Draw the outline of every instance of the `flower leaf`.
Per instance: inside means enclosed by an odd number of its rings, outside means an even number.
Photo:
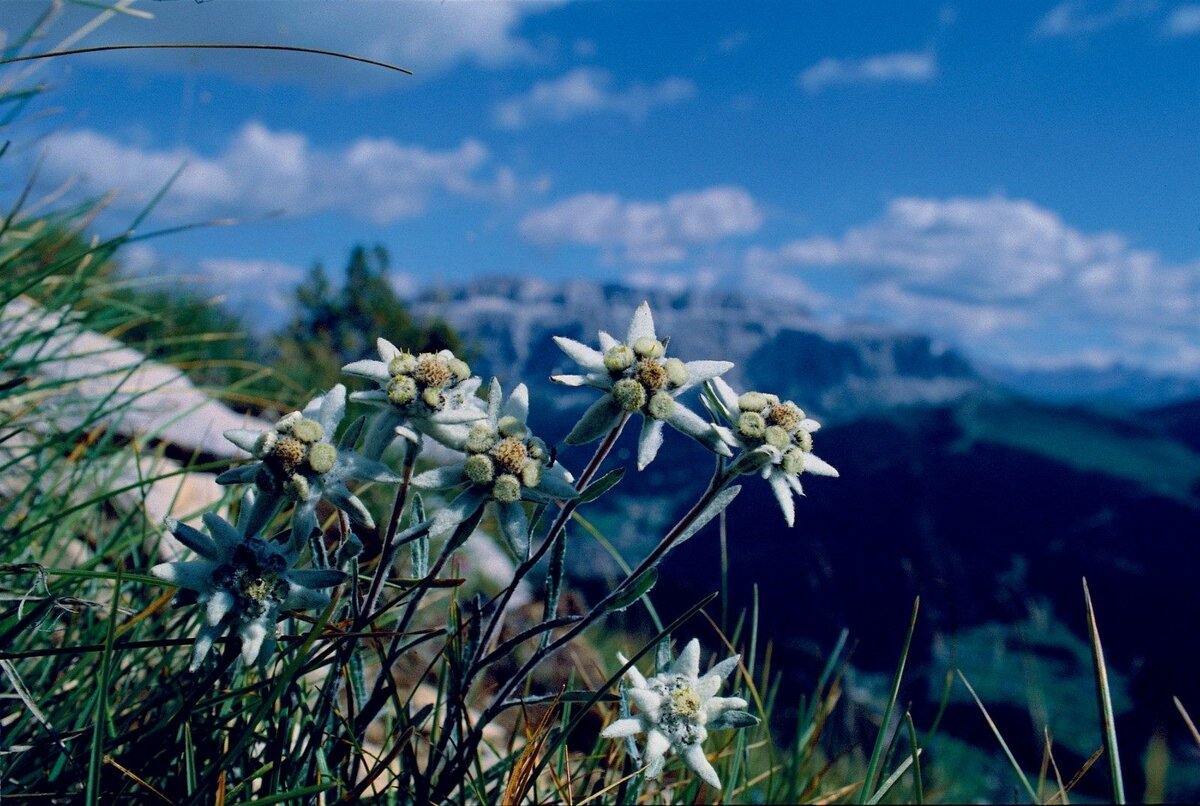
[[[658,572],[655,566],[644,572],[631,583],[617,596],[613,600],[607,608],[608,612],[621,612],[637,601],[654,587],[658,579]]]
[[[583,504],[589,503],[597,499],[610,490],[621,481],[625,473],[626,468],[620,467],[608,472],[592,483],[579,494],[578,503]]]

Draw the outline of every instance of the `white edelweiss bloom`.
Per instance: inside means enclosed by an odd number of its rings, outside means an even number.
[[[476,393],[482,381],[471,373],[470,367],[449,350],[415,355],[401,350],[387,340],[379,338],[376,345],[381,360],[366,359],[350,363],[341,369],[348,374],[369,379],[379,384],[380,389],[351,393],[351,400],[368,403],[382,408],[383,412],[373,424],[364,444],[364,453],[371,458],[378,458],[398,434],[414,441],[418,440],[417,432],[424,433],[443,445],[453,447],[465,437],[467,424],[482,419],[485,413]]]
[[[532,434],[526,423],[529,412],[528,388],[519,384],[505,401],[499,381],[493,378],[489,390],[489,400],[483,418],[470,426],[464,439],[453,447],[467,454],[463,461],[424,472],[413,478],[412,485],[420,489],[445,489],[466,485],[466,489],[436,515],[430,532],[434,536],[448,532],[473,515],[490,501],[496,502],[499,525],[506,539],[520,558],[528,552],[529,526],[522,500],[544,503],[577,497],[572,476],[559,462],[553,461],[546,443]]]
[[[202,516],[210,536],[173,519],[166,519],[165,525],[175,538],[199,555],[198,559],[158,564],[150,569],[151,574],[188,592],[177,595],[176,604],[194,603],[204,607],[204,623],[194,645],[190,667],[191,671],[197,670],[217,639],[227,630],[241,638],[241,657],[246,665],[258,660],[266,664],[274,650],[276,623],[283,611],[323,608],[329,604],[330,596],[321,589],[335,587],[346,579],[345,573],[332,569],[294,569],[298,551],[291,546],[263,539],[250,526],[255,494],[251,490],[245,496],[237,526],[232,525],[211,512]]]
[[[724,379],[714,378],[708,384],[710,407],[730,425],[717,427],[718,432],[727,444],[742,451],[730,467],[744,473],[758,472],[769,483],[789,526],[794,526],[795,516],[793,495],[800,496],[804,494],[799,478],[802,473],[835,477],[839,475],[836,469],[813,453],[813,435],[820,427],[820,423],[806,416],[801,408],[791,401],[782,401],[776,396],[758,392],[736,393]]]
[[[619,719],[606,727],[601,733],[604,738],[619,739],[646,732],[645,758],[648,778],[655,779],[661,775],[667,751],[674,751],[704,782],[717,789],[721,788],[719,777],[705,755],[702,744],[712,729],[745,728],[759,724],[758,718],[744,711],[748,704],[743,698],[715,696],[727,676],[739,666],[740,654],[715,664],[703,677],[699,675],[700,646],[694,638],[685,647],[669,669],[649,678],[645,677],[633,666],[626,673],[628,687],[623,694],[640,712],[635,716]],[[622,664],[627,662],[623,655],[617,654]]]
[[[355,522],[372,528],[373,519],[363,503],[347,488],[346,480],[399,483],[402,478],[385,465],[351,450],[361,429],[349,428],[336,445],[331,441],[345,413],[347,395],[345,387],[339,384],[328,392],[313,399],[299,412],[293,412],[282,418],[270,432],[236,429],[225,432],[226,438],[255,457],[257,461],[226,471],[216,479],[221,484],[254,483],[266,500],[273,503],[286,499],[296,501],[292,522],[293,542],[301,545],[317,527],[316,506],[322,498],[348,514]]]
[[[643,302],[634,313],[623,343],[602,330],[599,334],[599,351],[565,337],[555,337],[556,344],[573,360],[585,369],[587,374],[551,376],[553,381],[569,386],[587,386],[602,390],[605,394],[589,408],[565,439],[566,444],[585,444],[601,437],[615,427],[622,417],[636,413],[643,417],[638,450],[638,469],[643,469],[654,459],[662,443],[664,422],[720,454],[731,455],[729,449],[713,430],[713,425],[679,403],[676,398],[682,393],[729,370],[734,364],[724,361],[682,361],[665,355],[666,347],[657,337],[653,317],[647,302]]]

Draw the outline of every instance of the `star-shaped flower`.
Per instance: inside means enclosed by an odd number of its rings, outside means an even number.
[[[397,483],[402,479],[384,464],[349,450],[359,435],[357,429],[349,429],[336,446],[332,440],[346,408],[346,388],[340,384],[310,401],[301,412],[293,412],[282,418],[271,431],[262,432],[240,429],[225,432],[226,438],[259,460],[227,471],[216,479],[221,484],[254,483],[267,501],[276,502],[285,498],[296,501],[292,521],[293,542],[301,545],[317,527],[316,506],[322,498],[344,511],[356,522],[370,528],[374,526],[372,517],[362,502],[347,488],[346,480]]]
[[[702,745],[711,729],[744,728],[759,724],[757,717],[745,712],[748,703],[740,697],[715,697],[725,678],[738,666],[741,656],[735,656],[718,663],[703,677],[699,676],[699,641],[694,639],[688,643],[668,670],[647,679],[633,666],[625,673],[629,683],[624,696],[640,710],[636,716],[619,719],[605,728],[600,735],[614,740],[646,732],[645,758],[648,778],[655,779],[661,774],[668,750],[681,756],[685,764],[711,786],[718,789],[721,785],[718,775],[706,757]],[[617,655],[623,664],[627,661],[623,656]]]
[[[665,356],[666,345],[657,338],[653,317],[647,302],[643,302],[633,314],[624,343],[605,332],[599,332],[599,351],[571,339],[555,336],[555,343],[573,360],[586,370],[586,375],[553,375],[552,380],[570,386],[590,386],[606,392],[586,412],[565,439],[568,444],[585,444],[607,434],[625,415],[640,414],[643,418],[638,450],[638,467],[643,470],[655,457],[662,443],[664,423],[699,441],[708,448],[724,455],[730,455],[729,450],[716,434],[711,424],[678,402],[677,397],[687,390],[732,368],[733,363],[724,361],[683,361]]]
[[[190,669],[197,670],[214,643],[227,629],[241,639],[241,657],[247,665],[259,659],[265,664],[274,650],[276,623],[283,611],[323,608],[329,604],[330,596],[321,589],[334,587],[345,580],[346,575],[334,569],[293,569],[298,552],[287,545],[264,539],[247,528],[254,501],[254,492],[248,492],[243,502],[239,524],[235,527],[211,512],[202,516],[211,537],[173,519],[167,519],[165,525],[175,538],[199,555],[199,559],[158,564],[150,569],[151,574],[190,593],[177,597],[177,604],[196,603],[204,608],[203,625],[194,645]]]
[[[503,394],[499,381],[492,379],[487,409],[483,419],[471,425],[465,439],[455,447],[467,454],[463,461],[421,473],[412,480],[413,486],[423,489],[443,489],[467,485],[467,489],[436,514],[430,533],[435,536],[447,532],[471,516],[489,501],[496,501],[501,531],[518,556],[524,556],[528,548],[528,521],[521,500],[543,503],[577,497],[572,475],[552,459],[546,443],[532,434],[526,423],[529,411],[528,389],[524,384],[518,385],[502,405]]]
[[[743,451],[732,465],[747,473],[758,472],[769,482],[789,526],[794,526],[795,514],[793,495],[802,496],[804,492],[798,477],[805,472],[817,475],[838,477],[838,471],[813,453],[813,435],[821,426],[792,401],[781,401],[778,396],[750,391],[739,396],[724,379],[716,378],[707,383],[712,393],[708,399],[722,419],[729,423],[729,427],[719,426],[717,430],[729,445]]]
[[[379,338],[377,347],[381,360],[364,359],[342,367],[345,373],[376,381],[381,389],[351,393],[351,400],[372,404],[383,409],[383,414],[376,419],[364,443],[364,453],[377,459],[397,435],[401,434],[414,442],[418,440],[417,432],[424,433],[445,446],[453,447],[465,437],[466,424],[483,418],[484,411],[476,395],[482,379],[471,375],[470,367],[449,350],[415,355],[402,351],[389,341]]]

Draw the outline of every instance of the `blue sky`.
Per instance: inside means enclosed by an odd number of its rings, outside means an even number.
[[[279,313],[288,289],[315,259],[337,268],[354,242],[380,242],[390,248],[400,288],[452,284],[467,276],[503,273],[555,278],[582,277],[674,286],[718,285],[789,297],[827,320],[874,320],[939,336],[985,363],[1036,366],[1132,364],[1159,371],[1200,372],[1200,4],[1119,0],[985,4],[948,3],[452,2],[124,2],[155,20],[117,14],[80,44],[167,41],[284,43],[348,51],[405,65],[415,76],[306,56],[213,51],[116,53],[43,62],[26,80],[53,84],[40,106],[62,111],[11,130],[17,152],[0,176],[10,191],[39,156],[46,191],[75,176],[89,192],[120,191],[101,225],[116,231],[180,164],[188,166],[151,221],[157,227],[218,217],[242,223],[149,241],[127,257],[137,270],[202,277],[234,305]],[[36,46],[49,49],[99,12],[70,5]],[[9,40],[45,3],[6,0],[0,22]]]

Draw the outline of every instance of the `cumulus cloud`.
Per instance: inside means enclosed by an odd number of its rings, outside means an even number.
[[[211,53],[162,52],[149,59],[143,54],[127,53],[105,54],[106,63],[119,62],[140,68],[176,70],[183,66],[222,73],[248,83],[282,83],[394,90],[465,63],[489,69],[540,60],[547,55],[520,32],[526,18],[556,8],[560,2],[517,0],[490,0],[486,2],[307,2],[300,14],[293,4],[262,0],[240,0],[232,3],[163,2],[137,6],[155,15],[152,23],[118,14],[89,38],[89,44],[164,42],[249,42],[297,45],[351,53],[411,68],[416,76],[408,78],[370,67],[305,56],[226,51]],[[73,30],[96,13],[94,9],[66,6],[60,30]],[[40,13],[36,3],[29,9],[16,11],[17,16]],[[14,19],[12,28],[20,30],[21,20]]]
[[[508,198],[517,192],[519,182],[509,169],[492,164],[489,150],[477,140],[464,140],[456,147],[437,149],[399,143],[388,138],[361,138],[340,149],[317,148],[301,133],[271,130],[259,122],[247,122],[217,156],[203,156],[185,148],[155,149],[132,145],[89,129],[56,133],[45,141],[44,175],[54,181],[78,175],[100,190],[117,189],[126,203],[139,205],[161,188],[179,168],[184,168],[155,212],[174,218],[262,214],[278,211],[294,214],[340,211],[381,225],[422,214],[435,193],[473,199]]]
[[[536,83],[528,92],[502,101],[494,107],[493,114],[496,125],[506,129],[518,129],[539,121],[561,122],[580,117],[604,113],[620,114],[640,123],[655,108],[677,104],[695,96],[696,90],[694,83],[682,78],[671,77],[652,85],[633,84],[624,89],[615,89],[612,74],[606,70],[592,67],[579,67],[557,78]]]
[[[1031,329],[1061,337],[1069,333],[1080,350],[1110,347],[1114,339],[1129,348],[1130,356],[1156,356],[1162,362],[1185,361],[1184,344],[1200,342],[1200,262],[1174,263],[1155,251],[1134,247],[1123,235],[1113,232],[1084,232],[1066,223],[1061,216],[1030,201],[995,196],[986,198],[901,198],[893,200],[879,218],[848,229],[839,237],[817,236],[794,241],[774,249],[754,248],[747,253],[746,271],[761,282],[789,282],[814,270],[845,272],[842,283],[854,289],[843,300],[853,314],[882,316],[894,322],[952,337],[982,352],[995,352],[997,335],[1019,343],[1023,331]],[[1011,354],[1009,360],[1038,358],[1026,343],[1026,355]]]
[[[714,243],[729,237],[751,234],[760,228],[764,216],[755,201],[744,189],[731,186],[719,186],[698,191],[675,194],[663,202],[631,201],[614,194],[580,194],[527,214],[519,224],[520,233],[527,240],[537,245],[574,244],[598,247],[610,258],[618,255],[637,263],[668,263],[683,260],[690,247]]]
[[[816,94],[830,87],[854,85],[872,85],[888,83],[924,83],[933,80],[937,74],[937,61],[934,52],[899,52],[872,56],[864,58],[825,58],[806,68],[797,78],[797,82],[808,94]]]
[[[1146,16],[1154,11],[1156,4],[1151,0],[1123,0],[1099,9],[1083,0],[1066,0],[1053,8],[1042,17],[1034,28],[1033,35],[1040,38],[1075,38],[1093,34],[1129,20]]]
[[[1187,4],[1175,7],[1168,16],[1163,28],[1164,34],[1172,39],[1200,34],[1200,4]]]

